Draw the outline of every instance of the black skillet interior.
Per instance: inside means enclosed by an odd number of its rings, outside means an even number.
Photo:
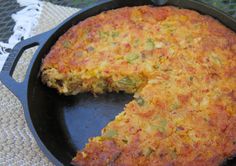
[[[123,109],[124,105],[132,99],[132,95],[128,95],[123,93],[113,93],[101,95],[95,97],[91,94],[82,94],[75,96],[67,96],[59,95],[56,91],[46,87],[42,84],[38,75],[42,59],[47,54],[51,47],[60,36],[72,26],[90,16],[92,16],[106,10],[113,9],[125,6],[132,6],[154,4],[150,1],[146,0],[116,0],[114,1],[106,1],[103,3],[97,4],[93,7],[74,16],[58,26],[55,31],[40,51],[33,65],[28,79],[27,102],[24,108],[26,112],[29,111],[28,122],[32,121],[33,126],[44,145],[39,144],[40,148],[44,151],[49,158],[57,164],[61,163],[65,165],[69,165],[71,160],[76,153],[76,150],[82,149],[86,143],[89,137],[91,137],[99,135],[102,128],[118,114]],[[220,14],[215,10],[206,6],[202,6],[201,4],[185,0],[178,1],[170,0],[166,4],[193,9],[205,14],[209,14],[216,17],[226,24],[230,29],[235,29],[236,25],[231,19],[224,15]],[[236,162],[236,160],[227,163],[229,166]],[[49,156],[50,152],[55,158],[53,158]],[[54,159],[56,158],[59,162]]]

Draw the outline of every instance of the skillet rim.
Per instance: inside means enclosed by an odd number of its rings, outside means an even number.
[[[21,93],[21,97],[19,97],[23,106],[24,110],[25,118],[30,129],[38,145],[47,158],[56,165],[63,165],[50,151],[43,142],[40,138],[33,124],[30,114],[31,111],[29,109],[30,95],[29,97],[28,93],[30,90],[29,86],[31,77],[35,77],[32,74],[32,68],[33,68],[36,61],[43,58],[40,54],[42,50],[43,48],[44,50],[46,43],[47,45],[47,41],[53,38],[57,38],[61,36],[62,34],[58,31],[62,31],[66,32],[73,24],[74,23],[70,23],[77,19],[77,22],[79,22],[77,17],[97,7],[110,3],[116,3],[116,1],[112,0],[107,0],[94,4],[91,6],[83,9],[64,20],[63,22],[47,33],[41,36],[42,37],[46,40],[42,42],[38,52],[34,55],[33,61],[31,62],[27,72],[26,75],[24,83],[26,93],[25,94]],[[215,18],[221,22],[224,25],[230,28],[231,30],[236,31],[236,20],[235,20],[223,12],[215,8],[202,3],[190,0],[185,0],[183,1],[176,1],[176,5],[178,3],[180,3],[177,5],[184,6],[184,3],[194,3],[191,5],[197,4],[204,7],[209,9],[213,11],[217,14],[224,18],[228,18],[224,21],[220,20],[210,14],[207,14]],[[191,9],[194,10],[199,11],[195,9]],[[172,4],[173,6],[177,6],[175,5]],[[169,5],[168,2],[167,5]],[[228,24],[233,24],[231,25]]]

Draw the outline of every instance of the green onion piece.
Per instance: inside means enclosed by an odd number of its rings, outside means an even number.
[[[156,130],[157,130],[162,133],[165,132],[167,124],[167,120],[163,119],[161,121],[160,119],[160,124],[158,125],[151,124],[150,128],[151,126],[151,129]]]
[[[154,153],[154,150],[152,148],[148,147],[147,147],[143,149],[143,155],[146,157],[150,156],[153,151]]]
[[[191,76],[189,77],[190,81],[193,81],[193,76]]]
[[[160,64],[158,64],[154,66],[155,69],[159,69],[160,68]]]
[[[140,40],[138,39],[137,38],[134,42],[134,46],[138,46],[140,44]]]
[[[109,32],[107,32],[99,31],[99,37],[101,38],[105,38],[109,36]]]
[[[150,124],[150,126],[152,130],[156,130],[160,131],[160,126],[158,125]]]
[[[112,138],[118,135],[118,132],[115,130],[110,130],[106,132],[105,132],[103,136],[108,138]]]
[[[119,32],[112,32],[112,38],[115,38],[119,36]]]
[[[189,36],[187,36],[186,39],[189,43],[190,42],[193,40],[193,36],[191,35]]]
[[[135,86],[136,85],[135,81],[134,81],[128,77],[125,77],[118,81],[119,84],[122,84],[128,86]]]
[[[104,89],[108,86],[107,85],[105,81],[101,81],[96,85],[99,87],[103,89]]]
[[[219,64],[217,65],[221,65],[221,63],[222,63],[220,58],[216,56],[211,57],[213,58],[214,63]]]
[[[155,48],[155,44],[152,38],[151,40],[150,37],[146,42],[145,49],[148,50],[153,50]]]
[[[141,97],[137,97],[139,98],[135,98],[135,100],[139,106],[143,106],[145,102],[143,98]]]
[[[161,127],[166,128],[167,124],[168,123],[166,119],[162,119],[160,122]]]
[[[171,151],[170,156],[171,154],[172,159],[176,159],[177,157],[177,153],[176,149],[172,150]]]
[[[179,107],[180,109],[180,105],[177,103],[175,103],[171,105],[171,109],[174,110],[178,109]]]
[[[63,47],[66,48],[70,48],[71,44],[71,42],[67,40],[66,39],[63,43]]]
[[[157,115],[153,118],[153,120],[157,120],[161,118],[159,117],[161,116]]]
[[[127,59],[128,63],[131,63],[140,57],[139,54],[138,54],[132,53],[134,54],[130,54],[126,56],[126,61]]]
[[[168,30],[168,31],[172,32],[176,30],[176,27],[171,24],[163,24],[162,27],[163,25],[164,29]]]

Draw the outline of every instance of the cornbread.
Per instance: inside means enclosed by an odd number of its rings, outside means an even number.
[[[134,165],[147,166],[210,166],[216,166],[222,163],[226,158],[230,157],[236,153],[236,34],[211,17],[202,15],[192,10],[182,9],[169,6],[165,7],[141,6],[137,7],[128,7],[107,11],[82,21],[74,26],[61,36],[45,58],[41,68],[42,82],[66,95],[74,95],[84,92],[90,92],[97,94],[114,91],[121,91],[134,94],[134,99],[127,104],[122,112],[102,130],[101,136],[91,138],[83,150],[78,151],[71,164],[85,166],[102,166],[109,165],[130,166]]]

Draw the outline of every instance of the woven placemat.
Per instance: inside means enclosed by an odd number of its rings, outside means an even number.
[[[31,166],[36,165],[42,166],[45,165],[53,165],[44,155],[39,148],[29,130],[24,117],[24,113],[21,104],[17,98],[0,82],[0,165],[4,166],[11,165]],[[52,28],[57,25],[69,16],[78,11],[80,9],[58,6],[47,2],[43,2],[43,7],[39,22],[36,28],[32,30],[31,36],[44,32]],[[19,82],[23,80],[25,72],[32,56],[36,48],[32,48],[24,52],[17,66],[13,76]]]

